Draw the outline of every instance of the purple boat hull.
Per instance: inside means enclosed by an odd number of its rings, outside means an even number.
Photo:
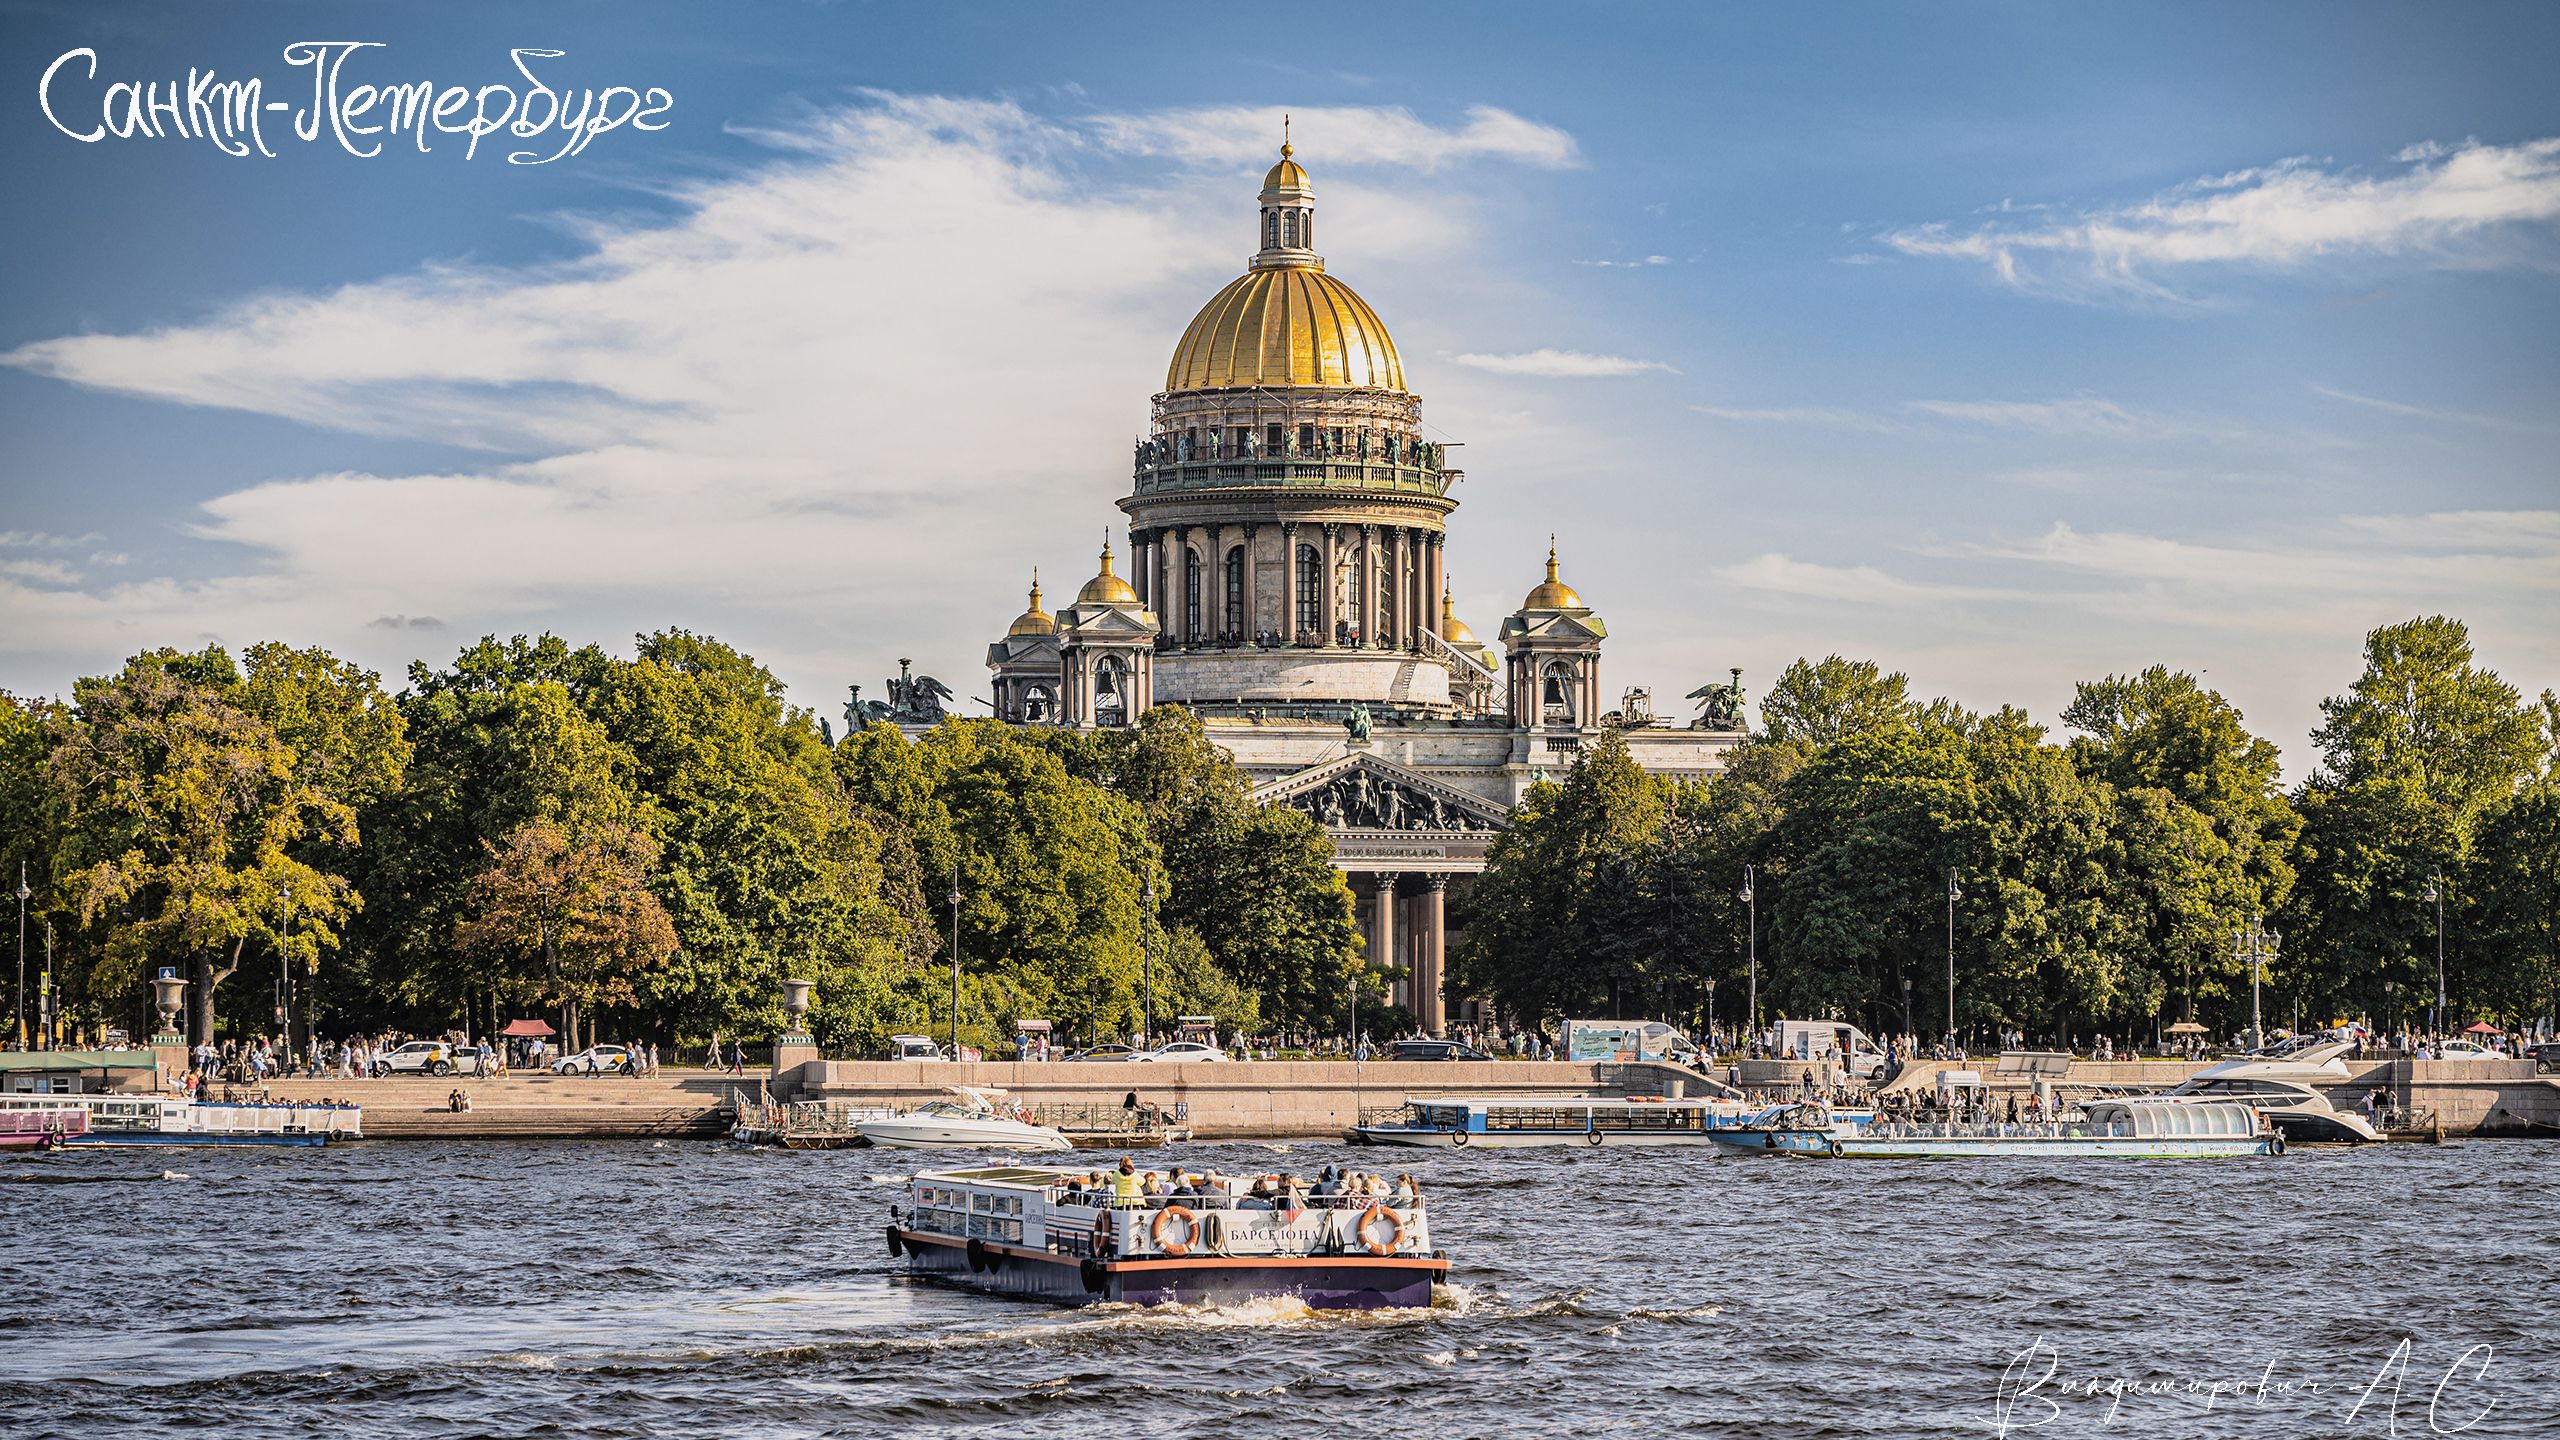
[[[991,1292],[1068,1304],[1096,1303],[1222,1305],[1276,1297],[1298,1298],[1313,1309],[1421,1308],[1430,1305],[1432,1284],[1447,1271],[1447,1260],[1429,1256],[1197,1257],[1101,1260],[985,1243],[974,1250],[949,1236],[900,1229],[895,1232],[914,1272]]]

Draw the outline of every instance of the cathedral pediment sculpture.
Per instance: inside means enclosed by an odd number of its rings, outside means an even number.
[[[1501,827],[1490,803],[1462,801],[1428,783],[1417,783],[1369,762],[1346,766],[1308,785],[1271,796],[1276,802],[1305,813],[1329,830],[1460,833],[1489,833]]]

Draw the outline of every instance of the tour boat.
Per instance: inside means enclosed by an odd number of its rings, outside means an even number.
[[[1819,1105],[1784,1106],[1752,1124],[1711,1134],[1714,1143],[1739,1153],[1796,1155],[1820,1158],[1940,1158],[1982,1156],[2122,1156],[2142,1158],[2196,1158],[2281,1154],[2285,1139],[2252,1107],[2228,1103],[2132,1099],[2090,1101],[2077,1116],[2028,1122],[1878,1120],[1858,1127],[1826,1122]]]
[[[85,1109],[66,1106],[49,1106],[43,1109],[17,1108],[0,1111],[0,1150],[19,1149],[54,1149],[86,1134],[90,1117]]]
[[[83,1113],[85,1130],[65,1137],[70,1145],[282,1146],[319,1146],[331,1139],[361,1139],[361,1110],[357,1105],[304,1102],[207,1102],[169,1095],[108,1093],[94,1094],[0,1094],[0,1114],[74,1109]]]
[[[1064,1188],[1087,1172],[1054,1166],[1017,1166],[918,1174],[911,1183],[911,1206],[886,1227],[889,1252],[907,1257],[913,1272],[992,1292],[1064,1303],[1229,1304],[1264,1298],[1294,1298],[1315,1309],[1421,1308],[1430,1305],[1432,1284],[1447,1272],[1447,1258],[1431,1249],[1423,1204],[1395,1207],[1364,1196],[1335,1205],[1316,1199],[1297,1209],[1245,1208],[1253,1203],[1221,1190],[1212,1197],[1152,1197],[1117,1208]]]
[[[1072,1144],[1061,1131],[1004,1115],[995,1107],[989,1091],[967,1087],[950,1087],[955,1099],[932,1101],[902,1114],[856,1122],[863,1141],[872,1145],[893,1148],[954,1148],[1022,1152],[1072,1150]]]
[[[1710,1132],[1747,1122],[1760,1108],[1728,1097],[1686,1098],[1568,1096],[1564,1097],[1438,1097],[1409,1100],[1391,1119],[1354,1126],[1344,1133],[1349,1143],[1403,1146],[1513,1148],[1571,1145],[1669,1146],[1706,1144]]]

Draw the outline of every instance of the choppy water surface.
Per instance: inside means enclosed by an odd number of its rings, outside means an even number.
[[[314,1152],[94,1150],[0,1161],[0,1435],[733,1435],[1270,1436],[1915,1435],[2007,1433],[2234,1436],[2430,1434],[2522,1436],[2560,1435],[2559,1142],[2502,1142],[2311,1151],[2260,1161],[1839,1164],[1721,1157],[1694,1151],[1360,1152],[1322,1143],[1189,1147],[1184,1164],[1316,1171],[1330,1159],[1409,1166],[1421,1177],[1454,1280],[1431,1310],[1341,1317],[1274,1303],[1230,1311],[1060,1310],[913,1283],[885,1255],[880,1226],[917,1157],[896,1152],[752,1153],[710,1143],[369,1143]]]

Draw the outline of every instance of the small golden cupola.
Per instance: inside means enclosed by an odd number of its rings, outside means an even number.
[[[1054,635],[1057,629],[1056,619],[1043,609],[1042,592],[1035,568],[1030,588],[1027,610],[1013,620],[1007,636],[1020,637]]]
[[[1100,554],[1100,572],[1083,586],[1077,597],[1077,605],[1135,605],[1139,603],[1138,597],[1129,583],[1115,573],[1112,550],[1107,537]]]
[[[1578,593],[1560,579],[1558,553],[1552,536],[1546,564],[1545,580],[1528,594],[1520,608],[1524,611],[1559,610],[1577,610],[1587,608]]]
[[[1482,648],[1470,629],[1455,614],[1452,590],[1444,585],[1440,613],[1439,635],[1442,639],[1455,647],[1472,650]]]

